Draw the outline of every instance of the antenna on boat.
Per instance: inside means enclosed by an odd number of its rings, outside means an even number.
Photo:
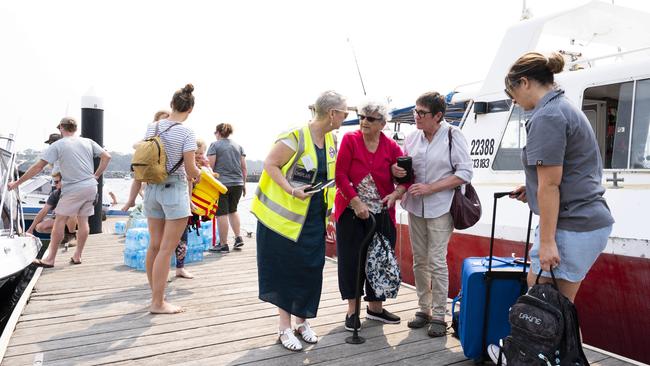
[[[523,0],[523,2],[521,18],[520,20],[525,20],[529,19],[533,17],[533,15],[531,11],[526,5],[526,0]]]
[[[350,45],[351,49],[353,55],[357,70],[360,80],[364,96],[366,96],[366,92],[365,87],[362,76],[360,70],[357,58],[351,40],[350,42],[350,38],[348,36],[347,41]]]

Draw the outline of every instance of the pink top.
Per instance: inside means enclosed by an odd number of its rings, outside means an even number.
[[[335,178],[337,189],[335,201],[335,217],[337,221],[352,199],[357,196],[356,187],[370,173],[382,198],[395,191],[395,186],[391,172],[391,166],[396,162],[397,158],[404,155],[401,149],[396,142],[381,133],[377,149],[373,154],[366,148],[361,130],[344,134],[336,160]],[[395,206],[388,210],[392,221],[395,225]]]

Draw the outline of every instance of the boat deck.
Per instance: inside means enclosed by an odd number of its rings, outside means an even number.
[[[338,290],[336,263],[328,260],[325,265],[323,290],[318,317],[311,322],[321,341],[299,353],[289,352],[276,343],[277,312],[273,306],[258,300],[255,244],[254,239],[247,239],[242,251],[225,255],[207,254],[203,261],[186,267],[197,277],[191,280],[174,278],[168,287],[168,300],[185,307],[186,312],[175,315],[151,315],[146,311],[150,296],[145,274],[131,269],[122,264],[123,238],[110,234],[99,234],[90,236],[81,266],[67,264],[72,252],[60,252],[57,257],[57,267],[43,271],[11,337],[2,365],[95,365],[99,364],[186,365],[224,365],[247,364],[274,365],[335,364],[383,365],[388,364],[415,365],[474,365],[463,354],[458,340],[451,336],[434,339],[427,336],[423,330],[410,330],[404,321],[398,325],[383,325],[374,321],[364,321],[361,335],[367,339],[363,345],[348,345],[344,339],[350,335],[342,326],[347,304],[341,300]],[[416,311],[417,302],[415,290],[403,285],[397,299],[388,301],[387,308],[406,320]],[[623,365],[629,363],[592,350],[586,350],[592,365]]]

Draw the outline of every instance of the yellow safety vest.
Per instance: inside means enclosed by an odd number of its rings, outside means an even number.
[[[311,197],[301,200],[284,191],[264,170],[261,175],[257,190],[251,206],[251,211],[261,223],[277,233],[295,242],[297,241],[304,225]],[[296,152],[288,162],[281,169],[282,173],[293,187],[298,187],[307,184],[304,179],[315,181],[318,168],[318,160],[309,127],[305,126],[280,135],[276,141],[291,137],[298,143]],[[325,148],[327,164],[327,180],[335,179],[335,163],[337,152],[337,147],[333,134],[328,132],[325,136]],[[327,209],[326,214],[325,224],[332,212],[336,190],[334,186],[324,189],[324,197]],[[314,167],[310,170],[305,169],[305,162],[311,160]]]

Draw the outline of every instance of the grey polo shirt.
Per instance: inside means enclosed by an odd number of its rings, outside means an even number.
[[[603,195],[606,189],[601,185],[603,166],[595,135],[586,116],[566,98],[563,90],[552,90],[541,99],[532,112],[530,120],[526,124],[527,142],[521,154],[526,177],[526,188],[529,207],[535,214],[539,215],[539,208],[537,196],[538,186],[537,166],[564,166],[560,186],[560,205],[557,225],[558,229],[581,232],[594,230],[611,225],[614,221]]]
[[[466,140],[460,129],[452,126],[443,120],[430,143],[422,130],[415,130],[406,137],[404,144],[404,150],[405,154],[412,157],[412,164],[414,172],[414,183],[433,183],[453,175],[457,176],[465,182],[470,182],[473,176],[472,163]],[[449,212],[454,192],[453,188],[428,195],[416,197],[407,192],[403,197],[401,203],[402,207],[409,212],[419,217],[426,218],[437,218]],[[450,163],[448,129],[452,129],[452,140],[451,161]]]

